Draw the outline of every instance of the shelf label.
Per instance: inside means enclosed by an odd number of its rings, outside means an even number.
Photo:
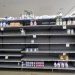
[[[34,43],[34,40],[31,40],[31,43]]]
[[[5,28],[1,27],[1,31],[4,31],[4,29]]]
[[[8,56],[5,56],[5,59],[8,59]]]
[[[36,38],[36,35],[34,33],[33,38]]]
[[[66,55],[66,53],[63,53],[63,55]]]
[[[68,43],[66,43],[66,47],[69,47],[71,45]]]
[[[21,34],[24,35],[25,33],[24,29],[21,29]]]

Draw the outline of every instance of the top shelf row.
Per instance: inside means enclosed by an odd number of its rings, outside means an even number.
[[[31,26],[36,26],[40,25],[38,26],[42,25],[46,25],[50,26],[51,25],[56,26],[54,25],[58,26],[56,25],[62,26],[71,25],[75,25],[75,17],[63,18],[62,16],[58,16],[54,18],[50,18],[36,19],[4,19],[0,21],[0,27],[18,27]],[[64,29],[66,29],[65,26]]]

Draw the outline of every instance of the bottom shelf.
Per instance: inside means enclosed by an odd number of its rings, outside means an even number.
[[[9,68],[14,69],[43,69],[41,70],[45,69],[50,70],[48,69],[57,70],[75,70],[75,67],[70,66],[67,68],[56,68],[52,66],[39,67],[25,67],[14,65],[0,65],[0,68],[6,68],[11,69]]]
[[[45,61],[47,62],[41,61],[42,62],[38,61],[22,61],[20,62],[0,62],[0,68],[5,68],[18,69],[45,69],[50,70],[48,69],[55,70],[75,70],[75,62],[58,62],[58,61],[55,63],[61,63],[59,64],[64,63],[68,63],[68,67],[65,67],[65,64],[63,68],[60,64],[60,67],[58,67],[59,65],[58,66],[54,66],[55,60],[54,62],[52,61],[53,62]]]

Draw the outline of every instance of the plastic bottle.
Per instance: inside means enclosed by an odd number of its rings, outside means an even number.
[[[26,52],[30,51],[28,50],[30,49],[26,48]]]
[[[58,68],[60,68],[60,62],[58,62],[57,65]]]
[[[71,34],[74,34],[74,29],[71,29]]]
[[[33,26],[33,21],[31,21],[30,24],[30,26]]]
[[[55,61],[54,63],[54,67],[57,67],[57,63]]]
[[[3,23],[1,21],[0,25],[2,28]]]
[[[38,22],[34,21],[34,25],[37,25],[37,23]]]
[[[37,48],[34,48],[34,52],[38,51],[37,50]]]
[[[61,64],[61,68],[64,68],[64,62],[59,63]]]
[[[70,34],[71,32],[71,30],[69,29],[67,29],[67,34]]]
[[[72,23],[72,25],[75,25],[75,20],[73,20]]]
[[[59,22],[59,18],[57,18],[56,21],[56,25],[57,25],[61,24]]]
[[[22,63],[22,68],[23,66],[23,61]]]
[[[73,22],[69,19],[67,22],[67,25],[71,25],[72,23]]]
[[[3,25],[4,28],[6,26],[6,22],[4,22]]]
[[[64,19],[63,24],[64,25],[66,25],[66,21]]]
[[[30,52],[34,51],[32,50],[34,49],[30,48]]]
[[[19,61],[18,63],[18,67],[20,65]]]
[[[64,65],[67,69],[68,67],[68,63],[66,62],[65,61]]]
[[[62,18],[60,18],[60,25],[63,25]]]

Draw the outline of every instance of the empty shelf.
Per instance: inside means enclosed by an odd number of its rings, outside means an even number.
[[[15,45],[19,45],[23,44],[21,45],[26,44],[32,44],[36,45],[41,44],[39,45],[43,44],[41,45],[47,44],[45,45],[50,44],[59,44],[63,45],[67,43],[0,43],[0,44],[4,44],[13,45],[17,44]],[[70,42],[72,43],[67,42],[70,44],[75,44],[75,42]]]
[[[0,68],[21,68],[21,66],[15,65],[6,65],[2,64],[4,65],[0,65]]]
[[[18,59],[14,60],[8,59],[3,60],[5,59],[0,59],[0,62],[13,62],[11,63],[16,62],[21,62],[21,60],[16,60]]]
[[[0,54],[0,56],[23,56],[20,54]]]
[[[38,59],[40,58],[23,58],[20,60],[25,61],[75,61],[75,59],[63,60],[58,59],[60,58],[52,58],[54,57],[50,58],[52,57],[48,58],[50,57],[46,58],[42,57],[43,58]]]
[[[59,50],[53,51],[39,51],[41,50],[34,52],[35,51],[32,52],[28,51],[30,52],[25,51],[21,51],[21,53],[64,53],[62,52],[69,53],[75,53],[74,49],[73,51],[71,50],[60,51],[62,50],[58,51]]]
[[[21,35],[23,34],[18,34],[10,35],[12,34],[7,35],[3,34],[5,35],[0,35],[0,37],[18,37],[16,38],[21,37],[31,37],[35,34],[27,34]],[[72,34],[67,34],[63,33],[65,34],[36,34],[36,36],[75,36],[75,34],[70,35]]]
[[[21,49],[0,49],[0,51],[21,51]]]

